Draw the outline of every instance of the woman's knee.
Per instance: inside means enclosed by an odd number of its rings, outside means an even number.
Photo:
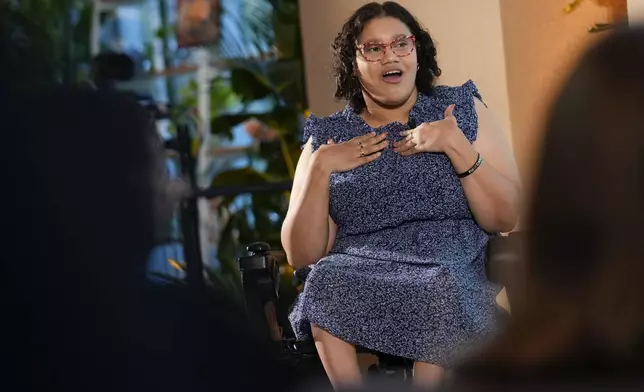
[[[414,364],[413,374],[414,380],[414,384],[418,386],[427,387],[432,387],[440,385],[443,381],[445,377],[445,369],[439,365],[423,362],[416,361]]]
[[[321,360],[327,374],[331,382],[336,390],[343,389],[352,389],[361,385],[362,381],[361,371],[358,364],[356,352],[354,346],[340,339],[314,324],[311,324],[312,335]]]
[[[311,324],[312,336],[319,353],[324,352],[324,355],[329,355],[330,353],[334,355],[347,355],[353,357],[357,356],[355,346],[333,335],[329,332],[312,323]]]
[[[337,337],[333,335],[329,332],[313,323],[309,325],[311,326],[312,336],[315,342],[316,341],[332,342],[339,343],[343,343],[349,345],[350,344]]]

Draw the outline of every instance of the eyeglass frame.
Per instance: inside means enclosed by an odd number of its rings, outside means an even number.
[[[396,54],[392,47],[392,53],[393,53],[398,57],[405,57],[411,54],[415,50],[415,46],[416,38],[414,35],[409,35],[407,36],[400,37],[394,40],[387,44],[374,42],[372,43],[356,44],[356,48],[358,49],[360,53],[362,58],[366,61],[371,62],[376,62],[381,60],[385,57],[387,49],[391,48],[393,44],[401,40],[406,39],[411,39],[412,43],[412,48],[409,53],[404,55],[400,55]],[[376,60],[370,60],[365,57],[364,50],[365,45],[373,45],[381,47],[383,51],[381,57]]]

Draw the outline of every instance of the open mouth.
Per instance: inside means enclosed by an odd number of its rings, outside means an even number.
[[[400,70],[391,70],[383,73],[383,79],[385,82],[392,83],[397,83],[401,81],[402,79],[403,72]]]

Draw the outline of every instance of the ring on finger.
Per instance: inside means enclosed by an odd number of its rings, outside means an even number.
[[[364,157],[365,155],[364,151],[361,145],[360,150],[360,157]]]

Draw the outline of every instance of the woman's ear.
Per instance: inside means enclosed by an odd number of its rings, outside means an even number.
[[[357,61],[354,60],[353,65],[352,76],[357,77],[361,76],[360,75],[360,71],[359,70]]]

